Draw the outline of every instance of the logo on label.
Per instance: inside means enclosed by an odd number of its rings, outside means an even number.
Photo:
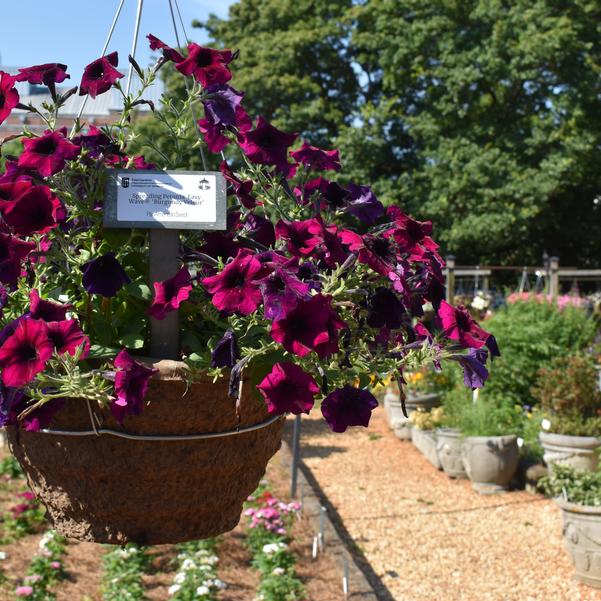
[[[200,190],[208,190],[210,189],[210,185],[209,181],[203,178],[203,179],[200,180],[198,186]]]
[[[130,178],[128,177],[122,177],[121,180],[121,184],[123,188],[128,188],[130,184]]]

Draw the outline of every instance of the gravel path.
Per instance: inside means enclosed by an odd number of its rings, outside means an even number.
[[[468,481],[453,481],[432,467],[411,443],[398,440],[386,426],[382,409],[376,409],[369,429],[355,428],[343,435],[330,433],[324,422],[316,417],[303,419],[302,457],[330,501],[340,514],[346,528],[382,582],[382,598],[406,601],[601,601],[601,593],[572,580],[572,566],[563,546],[560,510],[551,501],[522,491],[485,497],[474,493]]]

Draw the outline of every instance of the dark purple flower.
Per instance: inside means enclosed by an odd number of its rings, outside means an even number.
[[[251,162],[266,165],[274,165],[287,177],[291,177],[294,173],[295,167],[288,163],[288,149],[295,141],[297,134],[289,134],[277,129],[260,116],[255,129],[245,132],[241,134],[239,144],[241,148]]]
[[[88,132],[73,138],[74,144],[86,149],[93,158],[97,158],[101,155],[122,155],[116,142],[111,139],[108,135],[98,128],[94,126],[90,126]]]
[[[339,154],[339,150],[326,151],[310,145],[308,142],[304,141],[302,147],[298,150],[290,153],[291,157],[298,163],[306,166],[310,169],[321,170],[332,170],[339,171],[341,168]]]
[[[52,301],[41,299],[41,298],[37,289],[32,289],[29,296],[30,302],[30,308],[29,310],[31,318],[36,319],[40,319],[46,322],[62,321],[66,319],[66,313],[74,308],[72,304],[60,304]]]
[[[299,266],[296,274],[299,279],[309,285],[310,290],[319,291],[323,288],[319,276],[319,270],[313,261],[303,261]]]
[[[166,317],[167,313],[178,309],[181,303],[189,298],[190,292],[192,291],[191,276],[187,268],[184,265],[173,277],[161,282],[154,282],[155,297],[147,312],[156,319],[162,320]]]
[[[13,425],[17,425],[17,415],[19,407],[25,402],[25,397],[22,389],[6,387],[0,381],[0,427],[4,427],[8,424]]]
[[[287,241],[287,249],[293,256],[304,257],[311,255],[317,247],[323,243],[323,227],[321,222],[316,219],[308,219],[310,220],[288,222],[280,219],[276,225],[275,231],[277,239],[283,239]]]
[[[48,427],[51,423],[54,416],[66,405],[66,400],[62,398],[58,398],[47,402],[33,412],[17,422],[22,426],[25,431],[36,432]]]
[[[83,275],[82,280],[83,285],[87,292],[91,294],[99,294],[106,297],[114,297],[120,289],[131,281],[124,269],[115,257],[114,253],[109,252],[84,264],[82,270]]]
[[[12,76],[5,72],[0,71],[0,124],[4,122],[19,102],[19,94],[15,87],[16,79]]]
[[[243,230],[248,237],[266,247],[272,247],[275,243],[276,240],[274,227],[271,221],[263,216],[252,213],[249,213],[244,220],[243,225]]]
[[[188,57],[176,65],[176,69],[186,76],[192,76],[205,88],[215,85],[224,84],[228,82],[233,76],[227,66],[231,61],[233,57],[231,50],[216,50],[212,48],[203,47],[191,42],[188,46]]]
[[[263,275],[263,266],[249,249],[241,249],[235,259],[229,263],[219,274],[202,279],[202,283],[212,295],[212,303],[220,310],[230,312],[236,312],[242,315],[249,315],[256,310],[261,301],[261,294],[258,281]]]
[[[218,85],[212,86],[206,90],[207,94],[206,99],[202,101],[205,109],[206,116],[211,120],[213,124],[225,126],[230,125],[237,125],[236,111],[241,105],[244,94],[237,91],[229,85]]]
[[[320,390],[313,377],[305,372],[298,366],[290,362],[282,362],[274,365],[271,371],[261,382],[257,387],[265,400],[270,413],[281,414],[289,412],[294,414],[309,413],[314,403],[314,397]]]
[[[400,328],[403,322],[404,307],[394,292],[384,287],[378,287],[369,302],[369,314],[367,320],[368,325],[375,328],[387,328],[391,330]]]
[[[43,84],[50,87],[57,83],[61,83],[71,77],[66,72],[67,66],[59,63],[48,63],[25,68],[20,68],[19,73],[16,77],[16,81],[26,81],[31,84]]]
[[[79,90],[79,95],[88,95],[93,98],[109,90],[120,78],[125,76],[116,69],[118,65],[118,52],[113,52],[94,61],[85,67]]]
[[[182,62],[184,58],[179,52],[166,44],[152,34],[148,34],[147,38],[149,41],[149,45],[151,50],[162,50],[163,56],[168,60],[178,63]]]
[[[348,202],[347,211],[355,216],[361,221],[367,224],[372,224],[386,212],[381,202],[377,198],[369,186],[359,186],[351,183],[348,187]]]
[[[276,266],[270,274],[260,281],[260,288],[263,296],[264,308],[264,315],[266,319],[277,320],[284,318],[288,312],[294,308],[300,300],[308,300],[310,297],[310,290],[309,285],[298,279],[295,274],[284,266]]]
[[[241,247],[239,243],[233,240],[229,232],[208,231],[203,233],[204,243],[197,249],[202,253],[214,258],[221,258],[226,259],[235,257]]]
[[[0,316],[2,315],[2,311],[6,306],[8,302],[9,297],[8,295],[8,291],[6,287],[0,284]]]
[[[218,341],[211,354],[211,366],[214,368],[220,367],[225,368],[233,368],[240,358],[240,353],[235,335],[232,329],[228,329],[220,340]]]
[[[11,228],[13,232],[19,235],[28,236],[35,234],[43,234],[57,227],[60,220],[64,218],[64,207],[56,195],[46,185],[30,186],[28,191],[13,202],[6,203],[0,208],[5,221]]]
[[[331,297],[318,294],[305,301],[301,301],[281,319],[274,321],[271,330],[271,335],[274,340],[279,343],[289,352],[302,357],[314,350],[322,359],[338,351],[338,331],[347,325],[338,315],[331,305]]]
[[[122,350],[115,359],[114,364],[118,369],[115,376],[115,381],[114,385],[116,398],[111,405],[111,410],[116,419],[122,423],[124,418],[127,414],[140,414],[143,407],[143,403],[148,387],[150,378],[159,371],[134,360],[126,350]]]
[[[253,180],[240,180],[231,170],[225,160],[220,165],[219,169],[222,173],[227,181],[231,186],[235,195],[243,206],[248,209],[253,209],[256,205],[256,200],[251,194],[254,184]]]
[[[23,260],[36,248],[36,243],[24,241],[12,235],[0,232],[0,282],[14,286],[21,272]]]
[[[208,118],[204,118],[197,121],[198,128],[203,135],[203,138],[210,152],[215,153],[221,152],[230,142],[230,140],[227,136],[223,135],[224,128],[222,126],[215,124]]]
[[[368,427],[372,411],[378,406],[378,402],[372,394],[366,390],[353,387],[346,384],[343,388],[335,390],[326,397],[322,402],[321,408],[323,416],[333,432],[341,433],[351,426],[361,426]]]
[[[65,166],[67,160],[74,160],[79,154],[82,149],[66,138],[62,131],[53,131],[47,130],[44,134],[36,138],[27,138],[23,140],[24,151],[20,156],[18,160],[19,167],[33,170],[43,177],[49,177],[61,171]]]
[[[471,388],[479,388],[483,387],[485,382],[489,375],[486,367],[485,367],[488,355],[487,349],[478,349],[470,348],[466,355],[453,355],[448,358],[457,361],[463,369],[464,375],[464,385]]]

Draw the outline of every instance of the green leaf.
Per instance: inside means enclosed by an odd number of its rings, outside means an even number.
[[[124,288],[127,293],[135,298],[142,299],[140,300],[150,301],[152,297],[151,289],[145,283],[139,282],[131,282],[124,287]]]

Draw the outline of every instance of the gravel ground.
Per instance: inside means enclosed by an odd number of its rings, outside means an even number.
[[[381,598],[406,601],[601,601],[601,593],[572,580],[572,566],[563,545],[560,511],[552,501],[522,491],[484,497],[473,492],[469,481],[454,481],[432,467],[411,443],[398,440],[385,424],[383,409],[375,410],[369,429],[355,428],[343,435],[330,433],[324,422],[316,417],[303,419],[302,457],[328,498],[339,513],[347,530],[381,581]]]

